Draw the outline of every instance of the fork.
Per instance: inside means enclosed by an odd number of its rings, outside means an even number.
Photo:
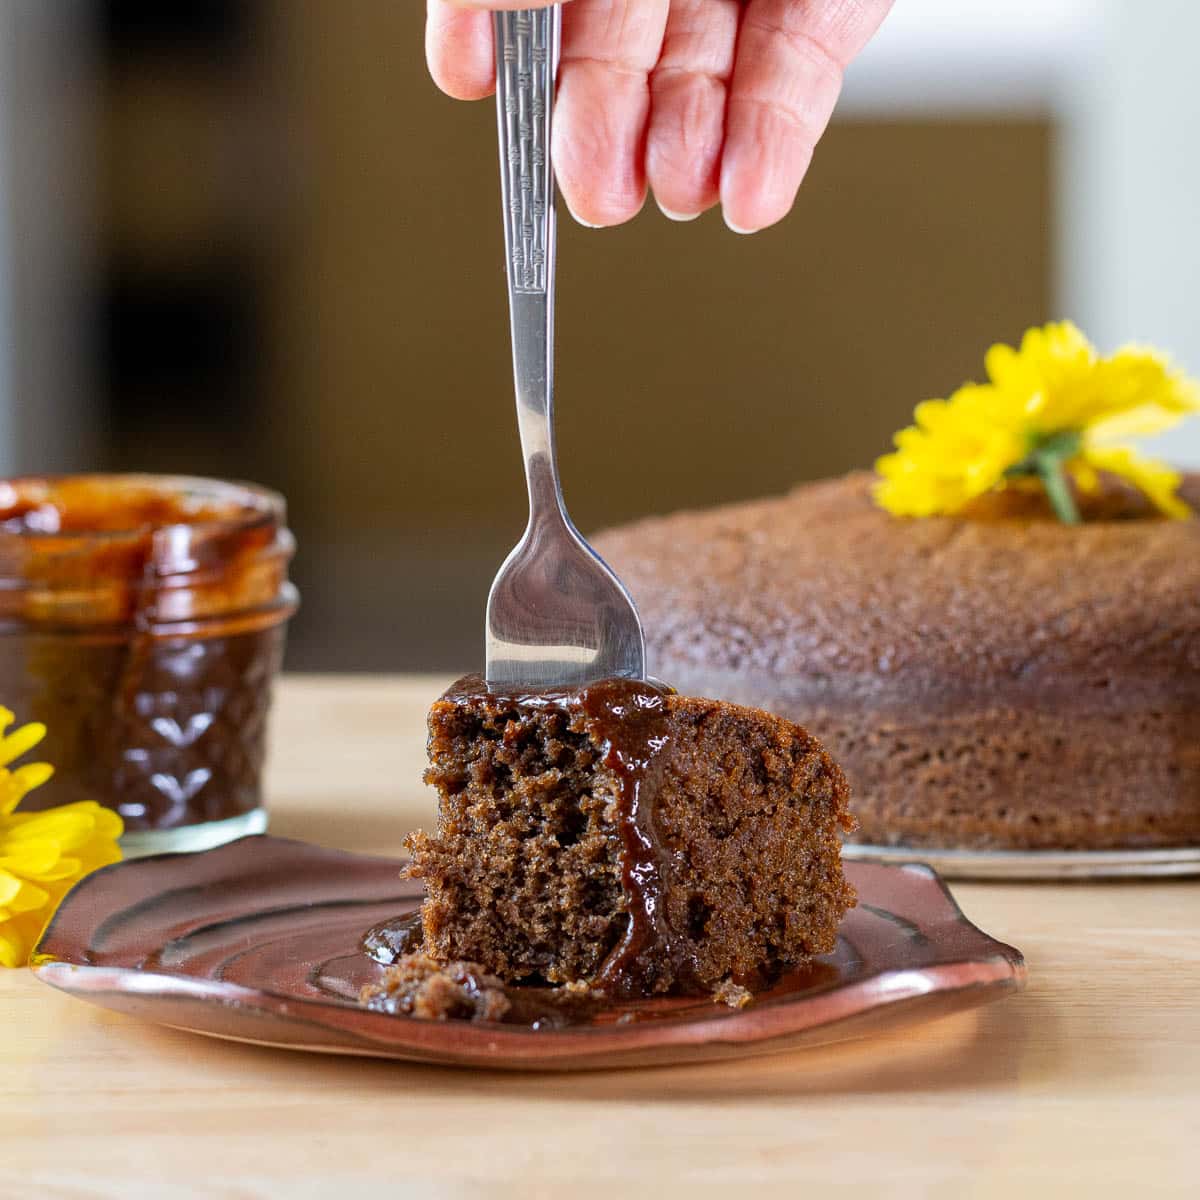
[[[645,677],[644,636],[634,603],[622,583],[577,531],[566,510],[558,474],[553,423],[553,337],[556,224],[553,171],[550,150],[555,85],[561,41],[561,5],[536,10],[496,12],[497,112],[517,417],[529,496],[529,520],[523,536],[505,560],[492,584],[486,609],[486,679],[489,687],[541,689],[577,685],[609,676]]]

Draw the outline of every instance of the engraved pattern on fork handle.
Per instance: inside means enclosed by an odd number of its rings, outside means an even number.
[[[531,521],[558,516],[563,508],[555,460],[552,417],[553,395],[553,353],[556,220],[550,144],[561,25],[561,7],[556,5],[544,9],[497,12],[494,16],[497,68],[497,108],[503,209],[517,411],[531,505]]]
[[[510,286],[516,294],[546,294],[553,267],[554,184],[550,162],[549,141],[554,82],[559,54],[560,8],[556,5],[537,10],[496,13],[498,116],[502,125],[501,145],[507,147],[506,161],[501,162],[506,218],[506,241]]]

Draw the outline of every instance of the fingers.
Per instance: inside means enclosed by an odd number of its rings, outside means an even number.
[[[756,231],[779,221],[790,210],[816,145],[827,124],[840,91],[844,67],[866,43],[890,8],[891,0],[750,0],[743,17],[726,116],[726,136],[719,189],[727,224],[738,232]]]
[[[840,92],[844,67],[870,38],[892,4],[889,0],[577,0],[564,8],[562,61],[557,100],[553,151],[560,190],[568,207],[585,225],[613,225],[632,218],[643,206],[648,182],[667,214],[688,219],[721,201],[729,226],[742,233],[773,225],[788,212]],[[553,0],[428,0],[427,55],[435,82],[450,95],[466,99],[486,97],[494,88],[494,48],[490,10],[544,6]]]
[[[651,106],[646,151],[646,176],[661,209],[673,219],[691,219],[714,205],[718,199],[720,161],[723,147],[728,84],[732,73],[741,6],[738,0],[673,0],[667,22],[661,55],[650,81]]]
[[[437,86],[453,98],[466,100],[480,99],[490,94],[494,88],[495,66],[492,16],[482,9],[468,9],[446,0],[428,0],[426,28],[426,56],[430,72]]]
[[[555,3],[566,3],[570,0],[514,0],[450,0],[457,6],[461,8],[470,8],[488,11],[526,9],[548,7]]]
[[[659,59],[670,0],[580,0],[563,11],[563,42],[552,146],[558,184],[568,209],[583,223],[594,226],[616,225],[635,216],[644,203],[646,188],[645,148],[650,106],[649,74]]]

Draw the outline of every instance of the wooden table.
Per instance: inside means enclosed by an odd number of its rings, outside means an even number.
[[[23,971],[0,971],[0,1197],[320,1197],[613,1196],[795,1196],[812,1183],[867,1196],[1023,1197],[1200,1195],[1200,883],[1184,882],[1090,886],[959,885],[954,890],[969,916],[1028,955],[1031,982],[1027,992],[979,1011],[841,1047],[729,1063],[557,1077],[460,1071],[260,1049],[159,1029],[55,993]],[[269,788],[275,833],[373,853],[396,852],[407,829],[432,817],[431,796],[421,785],[424,709],[442,680],[412,678],[288,679],[278,704]]]

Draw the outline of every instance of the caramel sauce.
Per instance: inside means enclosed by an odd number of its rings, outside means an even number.
[[[189,525],[235,520],[245,509],[233,500],[166,490],[151,483],[120,476],[79,476],[54,478],[34,478],[0,481],[0,523],[6,531],[49,535],[60,534],[131,533],[150,531],[170,525]]]
[[[286,571],[294,549],[280,498],[259,489],[214,481],[145,476],[79,476],[0,480],[0,697],[22,718],[44,722],[49,730],[40,751],[57,767],[54,779],[24,802],[28,810],[90,798],[120,813],[128,830],[161,830],[235,817],[259,807],[266,709],[283,650],[283,623],[297,605]]]
[[[420,951],[423,943],[423,930],[420,908],[412,913],[383,922],[369,929],[362,937],[360,947],[367,956],[382,965],[390,966],[403,956]]]
[[[642,996],[652,992],[658,962],[669,952],[676,971],[677,987],[687,990],[692,972],[680,944],[666,926],[662,876],[666,850],[662,844],[655,819],[655,802],[670,737],[664,700],[674,689],[656,682],[623,678],[603,679],[580,687],[512,690],[490,687],[479,675],[471,675],[457,681],[444,695],[452,703],[483,695],[495,697],[500,703],[522,708],[550,708],[562,710],[601,748],[602,763],[618,779],[617,826],[622,845],[621,874],[630,919],[622,937],[603,963],[593,985],[613,996]]]

